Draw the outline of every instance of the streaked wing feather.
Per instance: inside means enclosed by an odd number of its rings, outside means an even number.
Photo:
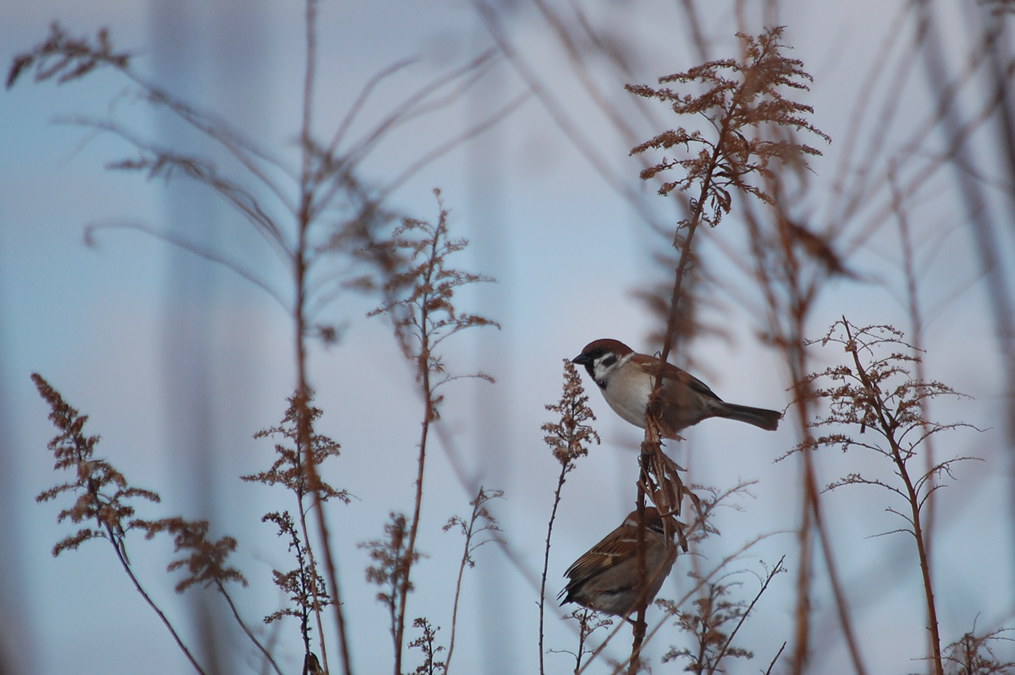
[[[668,362],[665,365],[663,376],[665,381],[669,380],[683,383],[692,389],[702,394],[722,401],[706,384],[689,373]],[[652,364],[639,364],[643,371],[647,372],[654,376],[655,374],[655,364],[657,361]]]
[[[625,537],[618,537],[608,536],[598,543],[574,562],[565,573],[573,585],[577,585],[591,577],[613,566],[622,560],[629,554],[630,546]]]

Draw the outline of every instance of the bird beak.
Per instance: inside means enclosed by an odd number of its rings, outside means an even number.
[[[571,361],[572,363],[582,365],[586,365],[592,362],[591,358],[584,354],[580,354]]]

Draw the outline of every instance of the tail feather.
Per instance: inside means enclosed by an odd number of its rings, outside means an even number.
[[[731,419],[744,422],[766,430],[776,430],[783,414],[777,411],[727,403],[722,416]]]

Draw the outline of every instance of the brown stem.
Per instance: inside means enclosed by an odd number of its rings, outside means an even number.
[[[424,371],[424,380],[423,385],[427,392],[425,417],[421,434],[414,512],[409,534],[409,542],[407,546],[404,561],[405,570],[401,582],[399,594],[399,604],[396,617],[395,650],[395,675],[401,675],[402,646],[404,633],[406,604],[410,585],[410,577],[421,511],[422,495],[424,473],[429,424],[433,414],[432,397],[429,387],[429,369]]]
[[[804,464],[804,489],[805,509],[804,526],[816,529],[830,583],[836,602],[836,608],[855,672],[859,675],[865,675],[866,671],[862,658],[850,615],[847,599],[839,577],[829,534],[825,525],[819,498],[820,494],[811,449],[803,450]],[[802,438],[810,438],[810,431],[807,426],[808,412],[808,402],[813,401],[813,393],[809,384],[801,374],[805,372],[804,353],[802,349],[796,349],[797,359],[794,375],[794,392],[797,400],[802,402],[799,420]],[[797,644],[794,661],[794,673],[804,672],[807,654],[809,626],[809,592],[800,596],[798,611],[807,611],[803,624],[803,637],[805,641]],[[810,538],[802,536],[802,544],[807,544]],[[809,557],[809,548],[801,553]],[[803,345],[802,339],[795,344]],[[802,328],[802,324],[797,324],[798,328]]]
[[[680,245],[680,257],[676,268],[665,337],[650,403],[646,411],[647,416],[645,437],[643,443],[641,462],[641,475],[638,485],[637,507],[639,523],[637,533],[638,543],[638,576],[640,588],[647,589],[646,578],[644,509],[646,505],[643,485],[650,484],[646,463],[649,452],[661,452],[661,439],[653,432],[655,425],[653,418],[662,387],[664,367],[675,338],[679,304],[682,294],[682,282],[691,258],[691,247],[694,235],[700,222],[705,202],[712,184],[712,175],[718,164],[720,153],[720,143],[724,140],[727,127],[725,123],[714,148],[709,168],[705,176],[687,228],[687,233]],[[640,669],[640,652],[645,636],[647,625],[645,621],[647,597],[640,600],[633,630],[632,654],[628,671],[630,675],[635,675]],[[675,506],[679,507],[680,493]],[[665,477],[659,476],[660,482],[664,481]]]
[[[720,652],[714,660],[709,670],[709,675],[713,675],[716,671],[721,660],[725,656],[737,633],[748,617],[756,604],[766,590],[772,580],[783,568],[782,566],[785,559],[784,555],[777,563],[768,575],[759,591],[741,616],[737,624],[726,639]]]
[[[765,672],[765,675],[771,675],[772,670],[781,655],[787,646],[787,642],[783,642],[780,648],[777,653],[773,658]]]
[[[848,340],[847,344],[860,378],[861,382],[872,398],[871,407],[876,414],[881,433],[889,443],[892,459],[906,487],[906,496],[909,503],[911,514],[912,533],[916,540],[924,588],[931,641],[931,653],[936,675],[944,674],[940,645],[940,639],[936,608],[932,584],[929,555],[924,540],[924,535],[921,521],[920,496],[909,475],[905,460],[902,455],[902,450],[895,437],[896,423],[887,417],[885,411],[886,405],[882,399],[880,390],[872,381],[861,363],[851,332],[849,324],[843,318],[843,323]]]
[[[910,505],[914,530],[913,533],[916,540],[925,594],[931,643],[932,657],[937,675],[943,675],[944,671],[941,652],[938,622],[930,568],[930,556],[926,546],[921,521],[919,497],[907,471],[898,446],[893,439],[889,439],[893,458],[906,486],[908,500]]]
[[[479,501],[484,492],[481,487],[477,495],[470,523],[466,532],[465,544],[456,582],[456,588],[452,615],[451,632],[447,655],[444,664],[443,675],[448,675],[456,641],[458,611],[463,578],[466,565],[469,560],[470,548],[476,520],[483,502]]]
[[[802,520],[798,534],[800,560],[797,578],[797,600],[795,612],[794,645],[792,668],[791,672],[797,675],[804,673],[808,653],[810,634],[810,588],[812,572],[811,550],[812,544],[811,510],[809,506],[811,501],[810,482],[805,480],[805,492],[801,506]],[[804,457],[805,472],[809,472],[806,466],[810,461],[808,457]]]
[[[899,226],[911,329],[912,343],[915,357],[923,350],[923,320],[919,300],[913,246],[909,222],[896,179],[894,163],[891,163],[888,171],[894,209]],[[936,482],[934,469],[936,465],[934,448],[933,435],[925,433],[925,440],[923,444],[928,490],[934,491]],[[932,543],[936,509],[936,500],[928,500],[926,504],[926,516],[924,520],[924,544],[929,559],[932,555]],[[927,382],[925,365],[922,358],[915,358],[915,373],[918,381]],[[923,430],[927,431],[928,408],[926,399],[919,400]]]
[[[306,0],[306,56],[301,137],[302,162],[300,184],[300,201],[297,215],[298,227],[298,242],[293,262],[296,291],[295,322],[299,400],[301,404],[298,413],[298,442],[305,454],[305,471],[315,497],[318,527],[325,558],[327,579],[332,593],[331,604],[335,613],[344,675],[351,675],[351,664],[336,568],[331,551],[329,534],[317,488],[319,481],[311,444],[311,423],[306,403],[310,393],[306,364],[306,316],[307,290],[306,285],[308,249],[307,236],[312,220],[314,185],[312,166],[312,116],[314,81],[316,65],[316,36],[317,0]],[[312,587],[315,614],[321,631],[320,605],[315,582]],[[319,634],[325,672],[329,671],[323,631]],[[314,559],[310,542],[308,538],[306,543],[312,566]]]
[[[729,128],[728,117],[723,122],[717,142],[713,148],[709,166],[705,173],[693,211],[687,227],[687,233],[680,245],[680,255],[676,269],[664,342],[649,404],[646,411],[646,430],[642,448],[641,475],[638,485],[637,507],[639,523],[638,528],[638,576],[640,588],[647,589],[646,578],[644,509],[646,505],[643,485],[650,485],[646,462],[649,452],[661,452],[661,440],[654,431],[656,426],[654,418],[662,388],[664,368],[675,338],[679,306],[682,295],[682,282],[691,258],[691,249],[693,238],[701,219],[705,203],[713,184],[713,174],[718,166],[722,146]],[[640,654],[647,626],[645,620],[647,597],[641,597],[633,630],[632,654],[628,671],[629,675],[635,675],[640,669]],[[681,496],[678,492],[675,505],[678,509]],[[661,483],[665,481],[665,476],[659,476]]]
[[[131,569],[121,550],[122,538],[114,534],[112,527],[107,524],[105,526],[109,540],[122,567],[131,580],[137,590],[148,604],[152,608],[169,631],[178,646],[184,653],[192,665],[201,675],[205,675],[205,671],[201,667],[173,627],[168,619],[143,588]]]
[[[757,216],[748,208],[745,219],[748,229],[751,249],[756,262],[755,273],[765,296],[771,340],[781,349],[791,376],[794,399],[799,409],[798,420],[800,437],[809,442],[812,438],[808,422],[814,394],[806,375],[807,367],[804,337],[807,317],[818,288],[815,282],[805,284],[802,265],[795,252],[795,239],[780,210],[776,210],[778,242],[776,250],[780,255],[776,266],[782,276],[775,278],[766,265],[769,245],[764,241]],[[797,582],[796,633],[791,673],[800,675],[805,671],[810,639],[810,587],[812,580],[812,529],[817,532],[836,603],[836,608],[854,670],[860,675],[866,673],[853,627],[845,594],[840,581],[829,535],[822,517],[817,478],[811,450],[806,449],[801,453],[803,466],[802,485],[803,497],[801,507],[802,519],[799,535],[801,559]],[[781,302],[775,291],[779,283],[785,283],[787,299]],[[770,194],[780,194],[776,183],[770,190]]]
[[[637,565],[639,596],[637,604],[637,612],[632,631],[633,635],[632,650],[628,671],[628,675],[637,675],[641,665],[640,654],[645,637],[647,626],[645,619],[647,600],[646,592],[648,588],[645,537],[645,516],[646,501],[643,484],[648,484],[648,478],[646,466],[646,456],[643,452],[640,463],[641,479],[638,484],[637,501],[638,526],[637,531]],[[645,434],[652,433],[650,428]]]
[[[679,304],[682,294],[682,282],[691,257],[691,246],[694,235],[700,223],[705,201],[712,184],[712,175],[717,166],[720,152],[720,143],[724,140],[726,127],[724,123],[723,131],[713,151],[708,170],[705,174],[701,189],[689,222],[686,235],[681,244],[680,256],[675,273],[675,280],[670,302],[670,310],[667,320],[667,328],[660,360],[661,360],[653,391],[654,398],[661,387],[664,369],[663,365],[667,359],[675,338]]]
[[[302,468],[312,492],[316,497],[319,479],[313,454],[311,421],[307,404],[310,392],[306,370],[306,275],[307,271],[306,252],[306,242],[312,198],[309,183],[309,177],[305,174],[299,216],[299,239],[294,264],[296,286],[295,321],[298,380],[297,440],[298,450],[303,455]],[[332,604],[336,608],[343,656],[347,656],[344,637],[344,623],[342,622],[337,581],[333,574],[334,570],[329,565],[328,582],[335,597]],[[321,606],[316,583],[311,583],[311,592],[315,615],[318,626],[325,670],[328,666],[321,619]],[[303,494],[298,494],[299,515],[311,568],[316,569],[313,547],[307,533]],[[327,553],[330,543],[323,525],[323,513],[318,500],[317,509],[322,545]],[[344,658],[345,671],[348,675],[348,658]],[[306,164],[304,170],[309,170]]]
[[[310,392],[306,368],[306,321],[305,317],[306,289],[306,233],[309,224],[306,219],[309,212],[311,197],[309,190],[304,190],[300,212],[300,226],[298,251],[295,260],[295,271],[297,294],[295,322],[299,396],[300,406],[298,412],[298,442],[304,454],[304,469],[307,473],[307,479],[315,499],[313,509],[316,513],[321,543],[325,557],[325,569],[332,596],[331,603],[335,614],[344,675],[351,675],[351,665],[337,572],[330,545],[330,536],[318,490],[320,481],[313,455],[310,418],[307,408]],[[311,589],[313,597],[315,613],[320,614],[320,604],[315,583]],[[324,638],[321,632],[322,659],[327,673],[328,667]],[[314,563],[313,549],[308,539],[306,543],[312,566]],[[303,508],[301,499],[300,510],[302,520]],[[317,620],[320,627],[320,616]]]
[[[544,562],[541,579],[539,602],[539,669],[540,675],[544,675],[544,619],[545,591],[552,530],[558,506],[560,502],[561,490],[565,480],[568,469],[568,462],[562,463],[562,468],[554,495],[554,500],[548,524],[544,555]],[[579,651],[579,665],[581,652],[581,638],[580,636]]]
[[[402,578],[395,630],[395,675],[401,675],[402,646],[405,622],[405,611],[415,550],[415,545],[420,519],[427,443],[430,424],[436,417],[434,406],[434,393],[430,377],[430,332],[429,327],[430,293],[425,291],[419,301],[420,313],[419,329],[420,333],[420,353],[417,360],[417,370],[425,400],[425,409],[420,438],[414,512],[409,533],[409,540],[406,550],[404,578]],[[439,231],[433,237],[430,248],[429,261],[423,281],[425,288],[432,288],[433,277],[438,258]]]
[[[267,662],[269,662],[278,675],[282,675],[281,670],[266,647],[258,640],[240,616],[230,596],[221,582],[217,581],[216,586],[226,600],[234,617],[248,637],[263,654]]]
[[[340,649],[342,657],[343,671],[344,675],[351,675],[351,665],[345,624],[338,581],[337,567],[335,563],[330,545],[329,530],[323,509],[319,502],[315,508],[325,559],[325,566],[333,596],[331,600],[335,615],[340,643]],[[322,638],[322,659],[324,655],[323,649],[324,641]],[[329,672],[327,666],[325,664],[325,672]],[[316,476],[316,467],[313,471],[313,475]]]
[[[298,511],[301,529],[311,569],[316,576],[317,566],[313,547],[310,542],[309,534],[306,522],[306,510],[304,504],[304,495],[302,491],[298,496]],[[322,659],[327,669],[327,651],[323,631],[321,606],[317,590],[317,584],[312,582],[310,590],[313,600],[313,607],[318,633],[323,638],[319,639]],[[316,482],[316,466],[314,466],[314,479]],[[312,449],[306,453],[309,458],[312,454]],[[304,412],[298,413],[298,419]]]
[[[327,652],[323,629],[321,605],[316,582],[317,565],[306,521],[306,510],[304,500],[306,493],[302,487],[297,487],[297,502],[300,527],[313,578],[310,589],[318,632],[322,659],[326,670],[328,666]],[[298,444],[296,456],[297,467],[307,484],[311,486],[318,486],[318,481],[311,443],[312,429],[308,428],[305,435],[302,426],[304,417],[309,421],[310,415],[308,408],[309,398],[303,395],[301,385],[301,393],[297,399],[297,429]],[[310,650],[308,632],[304,630],[305,651],[309,654]]]
[[[579,675],[581,668],[581,661],[585,648],[585,642],[588,635],[588,626],[587,621],[588,613],[585,614],[585,619],[580,620],[579,639],[578,648],[575,656],[576,660],[575,670],[573,671],[574,675]]]

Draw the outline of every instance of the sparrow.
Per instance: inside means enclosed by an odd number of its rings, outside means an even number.
[[[660,363],[660,359],[635,352],[625,344],[613,339],[599,339],[588,344],[572,362],[584,366],[601,390],[608,404],[624,420],[641,428],[646,427],[646,410]],[[782,416],[781,412],[723,402],[706,384],[669,362],[663,365],[663,385],[661,395],[660,433],[666,438],[678,440],[677,432],[710,417],[721,417],[748,423],[766,430],[775,430]]]
[[[566,587],[558,596],[562,605],[573,602],[599,612],[626,617],[637,608],[639,597],[638,550],[638,511],[632,511],[622,524],[584,554],[567,569],[565,575],[569,580]],[[662,518],[655,507],[646,507],[644,513],[645,529],[644,534],[646,579],[648,588],[645,594],[646,605],[652,602],[670,571],[676,556],[676,548],[672,538],[665,535]]]
[[[313,652],[306,652],[303,670],[303,675],[324,675],[325,672],[316,656]]]

